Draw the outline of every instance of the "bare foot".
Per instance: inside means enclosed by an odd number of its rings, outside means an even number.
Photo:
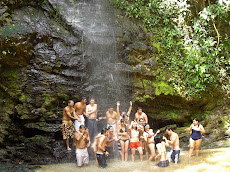
[[[97,167],[98,165],[98,161],[95,161],[94,163]]]
[[[71,151],[71,148],[69,147],[66,149],[69,151]]]

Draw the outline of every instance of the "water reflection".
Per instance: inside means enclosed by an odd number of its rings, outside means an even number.
[[[119,160],[115,160],[112,162],[108,162],[108,167],[105,169],[101,169],[93,164],[93,162],[90,162],[89,166],[85,168],[77,168],[75,163],[60,164],[50,165],[46,165],[35,171],[38,172],[62,172],[64,171],[73,172],[77,171],[82,172],[92,172],[90,171],[97,172],[103,171],[116,172],[130,172],[128,171],[137,172],[148,172],[153,171],[158,172],[168,172],[173,171],[180,172],[184,171],[201,172],[207,171],[230,172],[230,148],[220,148],[216,149],[201,150],[199,158],[194,156],[190,159],[188,157],[188,151],[181,152],[180,160],[179,164],[175,165],[174,163],[170,163],[169,167],[164,168],[160,168],[154,165],[157,163],[153,162],[144,161],[142,162],[138,161],[134,162],[123,162]]]

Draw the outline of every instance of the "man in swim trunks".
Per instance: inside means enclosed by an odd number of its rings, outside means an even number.
[[[90,104],[86,106],[86,116],[88,119],[88,125],[87,125],[89,129],[90,141],[92,144],[94,141],[94,139],[97,134],[98,134],[97,123],[96,118],[97,120],[97,104],[95,104],[95,102],[94,98],[91,98],[90,100]]]
[[[135,115],[135,121],[137,121],[138,122],[141,118],[145,121],[143,122],[147,124],[148,123],[148,119],[147,115],[143,112],[141,107],[138,107],[138,109]]]
[[[172,126],[167,126],[165,129],[166,133],[170,136],[170,140],[168,142],[170,146],[170,143],[173,147],[173,150],[170,157],[169,156],[169,161],[171,161],[171,160],[176,164],[178,163],[179,159],[180,152],[179,143],[179,138],[177,133],[173,132],[172,128],[170,127]]]
[[[76,131],[74,137],[74,144],[76,147],[76,152],[77,166],[80,167],[84,164],[84,166],[88,166],[87,165],[89,161],[89,157],[87,149],[88,146],[89,148],[90,143],[90,139],[88,131],[88,129],[86,129],[84,125],[80,125],[79,127],[79,131]]]
[[[69,140],[70,136],[72,139],[74,136],[75,129],[74,126],[73,121],[72,123],[71,119],[76,120],[80,119],[79,118],[75,113],[75,111],[74,106],[73,108],[74,102],[71,100],[68,101],[68,106],[66,106],[63,110],[62,126],[63,140],[65,140],[67,148],[67,150],[71,150],[71,148],[69,146]]]
[[[97,157],[98,163],[101,168],[105,168],[107,165],[106,160],[106,156],[110,155],[109,154],[105,149],[105,147],[107,139],[108,133],[106,128],[103,128],[101,131],[101,136],[98,141],[97,152]]]
[[[85,119],[83,115],[84,114],[85,116],[86,107],[86,103],[87,101],[85,97],[82,97],[81,102],[79,102],[75,103],[74,107],[75,111],[79,118],[78,120],[75,120],[74,127],[75,125],[75,130],[77,131],[79,130],[79,126],[81,125],[85,125]]]

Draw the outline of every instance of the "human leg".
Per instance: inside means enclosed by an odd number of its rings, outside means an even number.
[[[128,150],[129,144],[129,140],[127,140],[124,145],[124,149],[125,153],[124,151],[124,158],[126,162],[128,159]]]
[[[121,152],[121,158],[123,162],[125,158],[125,145],[124,141],[120,140]]]
[[[149,144],[149,147],[151,154],[150,158],[149,156],[149,161],[152,161],[155,155],[155,145],[153,144]]]
[[[191,137],[190,140],[190,144],[189,157],[191,157],[194,149],[195,142]]]
[[[202,141],[202,139],[199,139],[195,141],[195,146],[196,152],[196,156],[199,156],[199,148]]]
[[[141,146],[139,147],[137,147],[138,153],[139,151],[140,159],[142,162],[143,160],[143,151]]]

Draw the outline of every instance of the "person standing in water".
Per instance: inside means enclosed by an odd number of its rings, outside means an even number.
[[[193,121],[193,125],[192,123],[189,129],[189,132],[193,131],[192,132],[190,139],[190,144],[189,157],[191,157],[193,152],[194,148],[196,149],[196,156],[199,156],[199,148],[202,141],[202,137],[201,133],[205,133],[204,127],[200,124],[199,123],[197,119],[195,118]]]
[[[97,121],[96,122],[97,116],[97,104],[95,104],[95,99],[93,98],[90,99],[90,104],[86,106],[86,116],[88,119],[88,123],[87,127],[89,128],[90,142],[93,143],[94,141],[95,136],[98,134]]]
[[[97,152],[97,157],[98,163],[101,168],[105,168],[107,165],[106,160],[106,156],[110,155],[109,154],[105,149],[105,147],[107,139],[108,133],[106,128],[103,128],[101,131],[101,135],[98,141]]]
[[[74,106],[75,112],[79,117],[79,119],[77,120],[75,120],[74,127],[75,125],[75,130],[79,131],[77,130],[79,130],[79,126],[81,125],[85,125],[85,119],[83,115],[85,115],[86,107],[86,103],[87,101],[85,97],[82,97],[81,101],[76,103],[75,104]]]
[[[139,139],[140,135],[140,131],[139,133],[140,128],[138,128],[138,126],[137,122],[132,121],[130,127],[129,131],[130,139],[130,145],[132,156],[132,161],[136,160],[135,159],[135,152],[137,148],[138,151],[140,156],[140,160],[143,161],[143,153],[141,144]]]
[[[120,121],[120,125],[118,125],[117,130],[118,135],[120,138],[119,137],[121,149],[121,157],[122,161],[127,161],[128,159],[128,153],[129,141],[128,128],[129,128],[128,124],[126,124],[124,119],[121,119]]]
[[[168,126],[165,128],[165,132],[170,136],[170,140],[168,141],[169,145],[172,145],[173,146],[173,150],[169,158],[169,163],[172,160],[176,165],[179,161],[180,150],[179,143],[179,138],[177,133],[173,132],[172,128],[170,127],[172,126]]]
[[[76,147],[76,152],[77,166],[80,167],[84,164],[84,166],[88,166],[87,165],[89,161],[89,157],[87,149],[87,146],[88,148],[90,144],[90,140],[88,131],[85,127],[84,125],[80,125],[79,129],[80,130],[75,132],[74,140],[74,144]]]
[[[71,148],[69,146],[69,140],[70,136],[72,139],[74,136],[75,129],[74,126],[73,121],[72,123],[71,119],[74,120],[79,120],[79,118],[75,113],[74,104],[75,103],[71,100],[68,101],[68,106],[66,106],[63,110],[62,126],[63,140],[65,140],[67,148],[67,150],[71,150]]]
[[[112,126],[115,133],[116,134],[117,121],[120,119],[119,113],[114,111],[114,110],[113,108],[109,108],[107,112],[106,113],[106,117],[101,117],[97,118],[100,120],[103,119],[107,119],[107,127]],[[117,102],[117,106],[119,106],[118,104]]]
[[[151,161],[152,161],[155,155],[155,146],[154,137],[161,131],[159,130],[155,133],[157,134],[154,134],[152,128],[151,130],[149,124],[146,124],[144,128],[145,130],[144,135],[143,133],[145,142],[147,144],[150,150],[151,154],[151,155],[148,160]],[[145,150],[148,151],[148,149]]]
[[[109,159],[109,160],[114,158],[115,147],[115,143],[118,139],[117,140],[117,136],[116,136],[112,126],[109,126],[107,129],[108,134],[106,144],[105,149],[109,154],[110,155],[106,158]]]
[[[148,116],[143,112],[141,107],[138,107],[138,109],[135,115],[135,121],[137,121],[138,122],[141,118],[145,121],[143,122],[147,124],[148,122]]]
[[[158,160],[159,158],[160,162],[156,164],[158,165],[156,166],[161,167],[167,167],[169,164],[169,162],[167,158],[166,147],[169,146],[167,139],[163,136],[163,139],[160,137],[161,136],[156,136],[155,138],[154,136],[155,147],[158,153],[156,157],[155,156],[155,160]],[[163,140],[164,140],[165,141],[161,141]]]

